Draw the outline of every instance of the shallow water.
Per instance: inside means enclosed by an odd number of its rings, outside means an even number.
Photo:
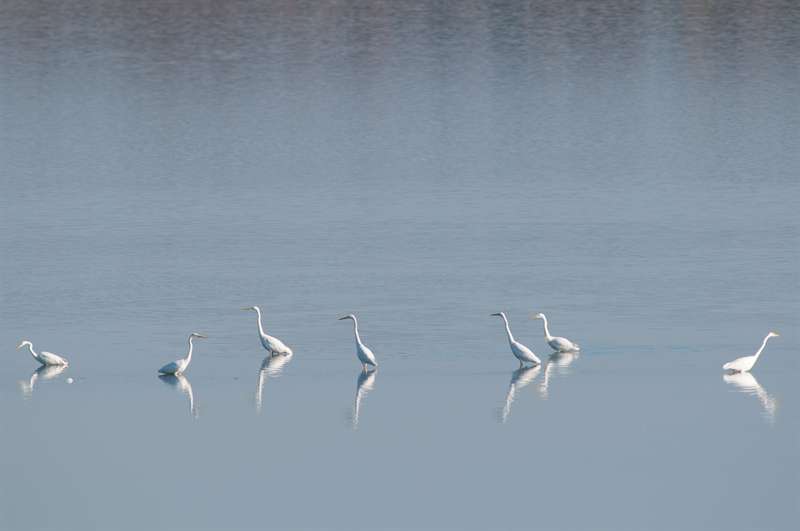
[[[798,11],[793,2],[646,2],[516,3],[241,2],[6,2],[0,3],[0,346],[0,529],[203,529],[306,528],[791,529],[800,516],[798,349],[800,234],[796,208],[800,165]],[[553,331],[582,343],[580,357],[557,359],[540,370],[518,372],[495,311],[506,310],[516,337],[546,359],[548,350],[532,311],[546,311]],[[264,367],[253,315],[238,308],[261,304],[266,328],[295,349],[288,363]],[[376,375],[360,378],[349,324],[335,319],[347,311],[359,314],[363,338],[381,362]],[[33,374],[35,362],[14,347],[24,338],[71,359],[66,371]],[[723,378],[721,363],[754,352],[769,329],[780,330],[750,376]],[[190,331],[204,332],[185,380],[157,378],[155,369],[183,355]]]

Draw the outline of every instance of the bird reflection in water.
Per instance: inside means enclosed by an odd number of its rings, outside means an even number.
[[[358,429],[361,408],[362,402],[368,393],[374,390],[376,374],[377,374],[377,370],[364,370],[359,375],[357,382],[357,388],[355,397],[352,421],[352,427],[354,430]]]
[[[777,401],[763,388],[752,374],[748,372],[740,372],[738,373],[729,373],[723,374],[723,380],[727,383],[734,386],[738,392],[757,397],[763,409],[763,416],[770,423],[774,423],[777,406]]]
[[[505,423],[510,416],[512,403],[514,402],[517,392],[532,382],[538,376],[541,371],[541,365],[537,365],[532,367],[523,367],[513,371],[505,401],[501,414],[501,422]]]
[[[198,418],[199,414],[195,405],[194,397],[192,387],[190,382],[186,376],[182,374],[177,374],[173,375],[159,375],[159,379],[166,384],[178,389],[179,391],[187,396],[189,400],[190,413],[193,418]]]
[[[291,352],[287,354],[276,354],[265,357],[260,367],[258,377],[255,398],[256,411],[260,414],[262,409],[263,388],[265,381],[269,378],[276,378],[280,376],[285,366],[289,363],[293,356]]]
[[[24,399],[31,399],[36,384],[40,379],[45,381],[55,379],[67,369],[68,365],[42,365],[33,371],[28,381],[20,381],[19,383]]]
[[[549,389],[550,381],[554,370],[560,376],[565,376],[569,374],[569,368],[571,364],[577,360],[580,354],[577,350],[573,352],[554,352],[549,358],[545,367],[543,380],[539,386],[539,394],[544,399],[549,398]]]

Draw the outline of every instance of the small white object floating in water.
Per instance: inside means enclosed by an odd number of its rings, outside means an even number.
[[[69,384],[70,384],[74,383],[74,379],[71,377],[70,377],[66,379],[66,383]]]

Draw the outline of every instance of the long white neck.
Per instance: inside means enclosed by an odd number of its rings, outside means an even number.
[[[548,341],[552,339],[552,337],[549,331],[548,324],[548,322],[546,316],[542,315],[542,319],[544,324],[544,330],[545,336]]]
[[[255,308],[255,310],[257,314],[257,319],[258,327],[260,335],[266,335],[263,329],[261,312],[259,308]]]
[[[504,322],[509,342],[513,342],[514,338],[510,329],[509,323],[505,315],[501,313],[500,317],[501,316]]]
[[[759,357],[763,351],[768,341],[772,336],[768,335],[764,338],[764,339],[759,349],[755,354],[755,359],[754,364],[758,359]]]
[[[352,319],[354,324],[354,333],[356,341],[360,346],[362,344],[359,333],[358,328],[358,324],[357,320],[354,315]]]
[[[188,366],[191,361],[193,349],[193,342],[194,336],[190,335],[188,341],[188,353],[185,359],[186,361],[186,366]]]
[[[32,347],[32,344],[28,343],[27,345],[29,350],[31,354],[35,360],[40,361],[40,359],[38,355],[34,350]]]

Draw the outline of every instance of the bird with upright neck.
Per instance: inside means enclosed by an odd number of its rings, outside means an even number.
[[[544,324],[544,332],[545,338],[549,346],[554,350],[560,352],[575,352],[580,350],[580,346],[577,344],[563,337],[552,336],[549,331],[548,322],[546,316],[542,313],[538,313],[531,317],[534,319],[541,319]]]
[[[770,331],[764,338],[760,347],[755,354],[738,358],[723,365],[723,370],[733,372],[746,372],[750,371],[758,360],[766,345],[769,339],[773,337],[779,337],[778,332]]]
[[[24,340],[18,345],[17,349],[19,349],[27,346],[32,357],[43,366],[68,366],[68,362],[65,358],[50,352],[42,351],[37,353],[33,348],[32,344],[29,340]]]
[[[193,347],[193,340],[196,338],[207,338],[207,336],[194,332],[188,336],[188,352],[186,357],[169,363],[160,368],[158,372],[163,375],[179,375],[184,373],[187,369],[192,359]]]
[[[259,306],[243,307],[242,310],[246,310],[255,311],[257,316],[257,323],[260,340],[263,347],[268,351],[270,355],[292,355],[294,351],[279,339],[273,336],[266,334],[263,327],[261,310]]]
[[[507,335],[508,342],[513,355],[519,360],[520,368],[527,362],[536,365],[540,365],[541,363],[540,359],[535,355],[533,351],[526,346],[515,340],[511,332],[508,320],[504,312],[490,314],[493,316],[497,316],[502,318],[504,322]]]
[[[363,371],[367,371],[369,366],[376,368],[378,365],[374,354],[362,341],[359,334],[357,317],[351,313],[337,319],[340,320],[351,320],[353,321],[356,346],[356,353],[359,360],[363,367]]]

